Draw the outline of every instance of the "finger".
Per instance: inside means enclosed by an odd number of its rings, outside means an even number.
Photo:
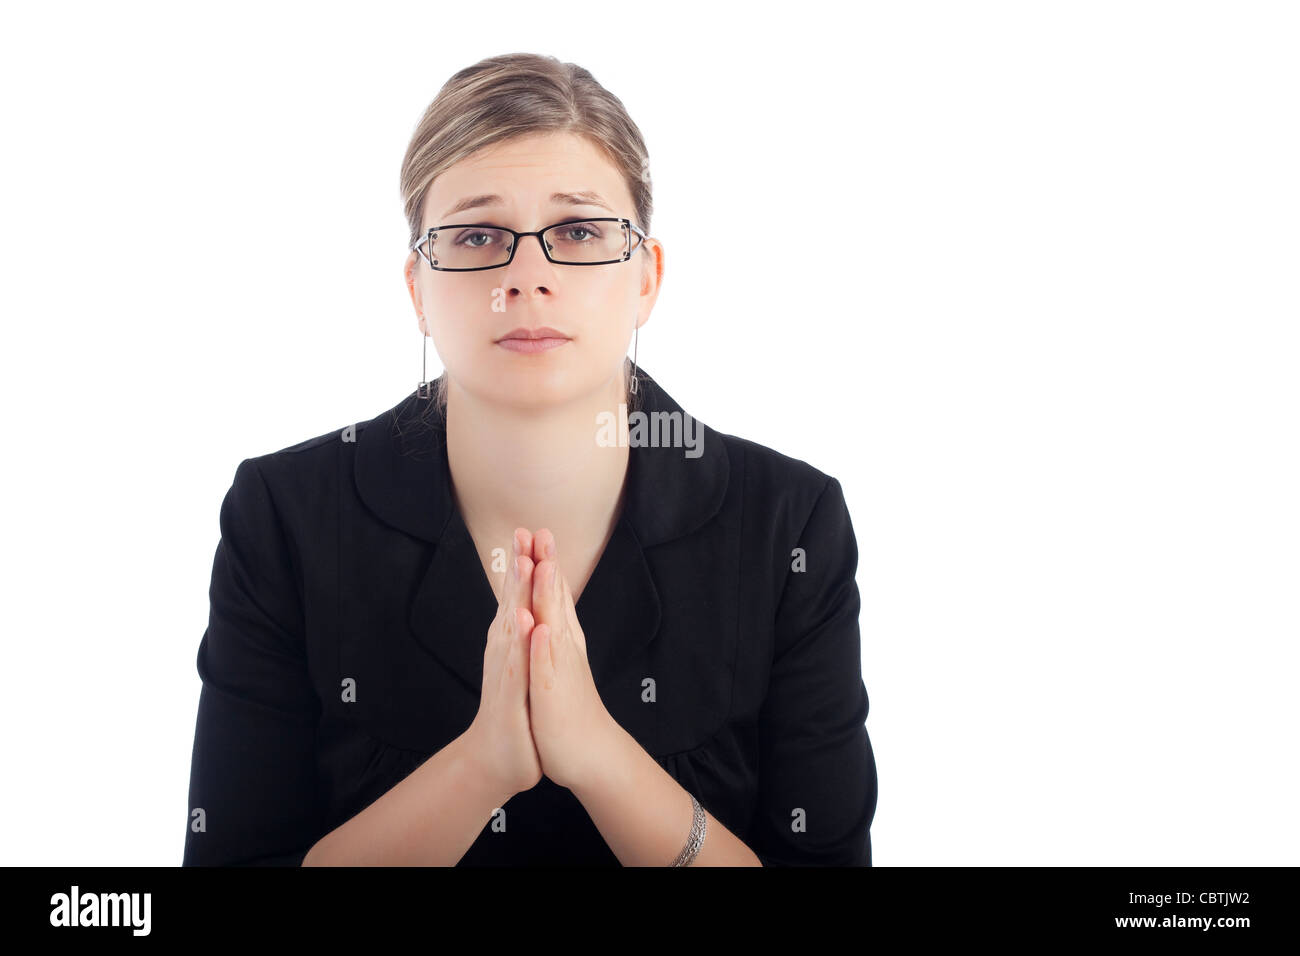
[[[582,647],[584,654],[586,653],[585,637],[577,615],[572,593],[565,580],[564,592],[565,596],[563,604],[568,633],[576,643]]]
[[[520,605],[529,606],[530,601],[521,601],[521,595],[513,580],[522,577],[517,566],[519,555],[530,553],[522,550],[521,533],[526,529],[516,528],[512,538],[512,552],[502,592],[502,603],[508,611]]]
[[[533,551],[533,537],[531,533],[528,529],[521,527],[515,528],[514,537],[515,554],[532,555]]]
[[[510,642],[507,666],[508,678],[512,687],[517,688],[528,683],[531,633],[533,629],[533,619],[530,611],[526,608],[516,608],[513,617],[515,634]]]
[[[557,567],[557,577],[559,584],[559,589],[561,606],[566,610],[573,607],[574,603],[571,589],[569,588],[567,580]]]
[[[567,625],[568,617],[568,608],[573,605],[572,594],[568,586],[566,578],[556,562],[552,562],[554,567],[553,580],[551,587],[555,600],[555,606],[562,622]]]
[[[557,579],[558,568],[554,560],[547,559],[538,564],[534,573],[531,597],[533,613],[539,622],[550,624],[553,629],[562,626],[563,619],[562,594],[559,590]]]
[[[521,622],[520,614],[529,612],[508,606],[508,601],[504,600],[500,607],[500,624],[489,630],[489,638],[484,664],[485,673],[492,667],[495,678],[495,687],[497,695],[514,679],[514,673],[518,668]]]
[[[533,557],[535,562],[539,563],[543,560],[556,557],[556,543],[552,533],[547,527],[538,530],[533,539]]]
[[[526,555],[516,555],[513,560],[514,580],[510,587],[512,607],[518,607],[532,609],[533,605],[532,596],[533,588],[534,566],[531,558]]]
[[[570,640],[581,648],[584,655],[586,654],[585,636],[582,631],[577,615],[572,591],[564,575],[559,571],[557,566],[557,576],[560,583],[560,605],[565,626],[561,629],[566,640]]]
[[[512,559],[506,570],[494,622],[497,629],[507,633],[512,633],[510,626],[513,610],[518,604],[518,591],[516,567],[516,559]]]
[[[550,690],[554,685],[555,671],[551,658],[551,637],[549,627],[543,623],[535,626],[531,632],[530,655],[530,686],[546,690]]]

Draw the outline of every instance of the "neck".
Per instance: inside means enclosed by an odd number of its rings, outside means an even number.
[[[447,451],[454,496],[465,523],[483,547],[503,546],[509,555],[512,529],[522,526],[534,533],[545,526],[554,533],[561,557],[574,557],[577,551],[589,552],[602,546],[619,515],[628,461],[627,446],[603,446],[597,442],[598,414],[614,412],[626,428],[622,368],[599,388],[562,405],[525,409],[485,402],[448,381],[447,406]]]

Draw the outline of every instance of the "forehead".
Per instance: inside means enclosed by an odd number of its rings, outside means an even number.
[[[585,137],[570,133],[533,134],[485,147],[447,169],[434,180],[426,197],[423,214],[426,224],[441,218],[444,212],[467,198],[487,194],[499,195],[505,203],[481,208],[528,217],[566,205],[550,198],[556,193],[597,193],[615,210],[601,214],[633,216],[632,198],[620,171],[602,150]]]

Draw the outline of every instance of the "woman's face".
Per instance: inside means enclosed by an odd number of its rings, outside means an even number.
[[[547,260],[536,237],[522,238],[510,265],[474,272],[444,272],[431,269],[424,257],[412,252],[405,264],[405,277],[424,334],[429,334],[453,385],[485,402],[523,408],[554,406],[622,386],[622,365],[633,331],[647,320],[658,293],[663,267],[662,246],[650,239],[625,262],[591,266],[554,264]],[[422,233],[433,226],[460,223],[500,226],[528,233],[564,221],[595,217],[624,217],[637,224],[632,197],[620,173],[598,148],[581,136],[566,133],[533,135],[483,149],[440,174],[431,186],[422,213]],[[549,350],[528,352],[500,343],[515,329],[552,328],[568,341]],[[470,207],[454,208],[473,197],[492,197]],[[466,240],[481,245],[487,240],[480,235]],[[575,240],[589,236],[574,230]]]

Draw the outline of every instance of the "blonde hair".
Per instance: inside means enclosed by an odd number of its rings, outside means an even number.
[[[653,206],[648,154],[642,135],[619,99],[598,83],[589,71],[575,64],[540,54],[516,53],[488,57],[452,75],[426,109],[410,141],[401,168],[400,188],[409,228],[408,246],[415,243],[422,233],[422,210],[430,187],[439,174],[481,148],[536,133],[567,132],[583,136],[604,152],[625,180],[634,203],[635,223],[648,235]],[[434,406],[445,416],[446,390],[445,373],[434,382]],[[624,386],[630,411],[638,394],[629,392],[633,370],[631,360],[625,360]]]

